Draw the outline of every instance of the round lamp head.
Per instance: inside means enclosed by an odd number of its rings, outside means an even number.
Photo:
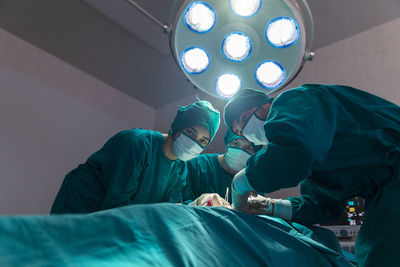
[[[192,0],[181,0],[177,6],[174,22],[171,27],[170,43],[172,52],[179,66],[191,83],[196,87],[212,95],[225,99],[229,98],[242,88],[251,88],[262,91],[269,95],[281,89],[293,79],[307,60],[311,50],[313,31],[313,25],[311,13],[305,0],[204,0],[200,1]]]

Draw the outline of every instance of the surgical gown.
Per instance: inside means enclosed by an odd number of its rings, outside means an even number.
[[[111,138],[101,149],[90,156],[86,163],[80,165],[66,175],[60,190],[52,206],[51,213],[84,213],[91,212],[139,203],[172,202],[181,202],[181,190],[185,184],[185,179],[187,171],[185,162],[178,160],[172,161],[166,158],[163,149],[165,141],[164,137],[161,133],[149,130],[133,129],[120,132]]]
[[[357,241],[356,251],[362,266],[375,266],[399,260],[400,250],[397,245],[400,235],[396,225],[400,225],[400,173],[400,107],[374,95],[347,86],[307,84],[282,93],[273,102],[264,127],[267,138],[269,142],[265,149],[255,154],[249,159],[246,171],[250,183],[257,191],[267,193],[283,188],[295,186],[300,182],[302,197],[290,197],[293,209],[293,220],[302,223],[320,223],[334,220],[343,212],[344,202],[351,197],[360,196],[366,199],[366,216]]]
[[[182,199],[185,201],[194,200],[198,197],[204,193],[218,193],[221,197],[225,197],[226,191],[228,187],[230,188],[234,175],[225,170],[221,165],[218,159],[218,154],[203,154],[189,161],[188,162],[188,172],[187,181],[182,194]]]

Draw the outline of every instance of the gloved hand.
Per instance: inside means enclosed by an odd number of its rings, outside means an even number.
[[[232,191],[232,202],[235,209],[241,211],[251,214],[256,215],[268,215],[277,217],[288,220],[291,220],[292,216],[292,205],[289,200],[275,199],[268,198],[263,196],[259,195],[250,184],[247,177],[244,168],[235,175],[231,185]],[[235,188],[237,185],[237,189]]]
[[[237,191],[232,188],[232,198],[234,209],[254,215],[266,215],[278,217],[287,220],[292,220],[292,206],[290,200],[275,199],[267,198],[263,196],[258,194],[254,191],[244,194],[238,194]]]
[[[238,193],[235,189],[233,183],[232,185],[232,203],[234,207],[234,209],[250,214],[257,215],[263,214],[267,214],[266,212],[271,209],[271,204],[266,201],[262,201],[257,197],[259,196],[256,191],[251,191],[247,193],[241,194]]]
[[[248,202],[252,204],[256,204],[261,206],[264,207],[264,213],[262,214],[273,216],[274,214],[275,204],[275,200],[270,198],[268,198],[258,194],[255,195],[251,196],[250,196],[248,200]]]

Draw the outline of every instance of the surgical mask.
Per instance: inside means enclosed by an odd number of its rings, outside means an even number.
[[[253,113],[244,127],[242,131],[243,134],[248,140],[256,145],[266,145],[268,142],[267,138],[266,138],[264,126],[265,121],[262,120],[257,117],[255,113]]]
[[[234,171],[237,172],[244,168],[245,168],[247,160],[248,160],[251,155],[251,154],[246,151],[239,148],[233,147],[227,147],[227,151],[224,156],[224,159],[229,168]]]
[[[192,159],[198,156],[203,150],[203,148],[195,141],[182,132],[181,133],[172,144],[172,150],[175,155],[181,160],[183,161],[187,161]]]

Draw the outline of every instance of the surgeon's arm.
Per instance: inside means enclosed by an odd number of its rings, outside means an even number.
[[[344,209],[345,201],[340,201],[327,196],[327,194],[325,194],[311,181],[307,179],[301,183],[301,197],[294,197],[288,198],[292,205],[292,220],[304,224],[308,224],[323,223],[333,221],[339,217],[342,213]]]
[[[141,174],[146,164],[146,148],[145,143],[141,140],[135,140],[134,135],[124,135],[118,134],[110,141],[105,154],[105,159],[102,166],[102,175],[106,191],[105,198],[102,205],[102,209],[106,209],[129,205],[131,203],[131,199],[137,191]]]
[[[252,187],[258,192],[269,193],[284,188],[297,186],[302,179],[309,177],[315,164],[322,163],[331,147],[336,129],[336,114],[334,101],[314,91],[304,91],[290,90],[281,94],[273,103],[265,125],[265,129],[268,142],[267,146],[250,157],[247,163],[246,174]]]
[[[244,169],[236,174],[233,180],[232,185],[232,200],[234,208],[240,211],[255,215],[259,215],[263,214],[278,217],[287,220],[292,220],[292,206],[290,200],[275,199],[267,198],[256,193],[249,183]]]
[[[186,181],[186,185],[183,187],[182,192],[182,199],[183,203],[189,203],[196,199],[195,195],[193,191],[194,191],[190,182],[188,178]]]
[[[172,187],[173,188],[166,193],[166,194],[168,197],[168,202],[175,203],[183,203],[183,190],[185,186],[186,180],[185,176],[181,177],[180,177],[179,181],[177,181],[176,185]]]
[[[200,167],[198,162],[198,158],[195,158],[191,160],[186,162],[187,166],[187,172],[185,184],[184,188],[182,190],[182,201],[186,204],[190,203],[200,196],[203,193],[207,191],[203,190],[204,187],[203,183],[203,179],[205,176],[201,171],[201,167]]]

